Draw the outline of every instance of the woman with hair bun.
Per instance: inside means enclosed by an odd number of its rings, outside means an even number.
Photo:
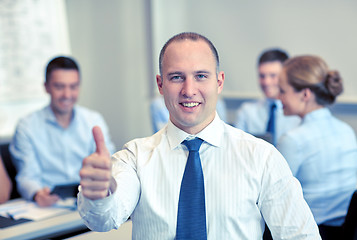
[[[302,120],[301,124],[296,128],[286,133],[279,141],[277,147],[286,159],[294,175],[301,183],[305,199],[309,206],[319,227],[322,239],[339,239],[351,197],[356,188],[357,180],[357,146],[355,133],[351,127],[333,116],[327,106],[334,103],[337,96],[343,92],[343,84],[339,72],[329,70],[327,64],[320,58],[316,56],[299,56],[290,59],[285,62],[279,79],[280,95],[285,115],[298,115]]]

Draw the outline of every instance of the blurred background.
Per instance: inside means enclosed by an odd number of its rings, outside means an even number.
[[[147,136],[153,134],[149,110],[150,100],[158,94],[155,77],[158,72],[158,56],[162,46],[171,36],[184,31],[193,31],[203,34],[213,42],[218,50],[221,61],[221,70],[225,71],[226,77],[224,89],[222,94],[228,109],[228,121],[233,121],[234,113],[242,101],[261,97],[257,79],[256,62],[260,53],[267,48],[279,47],[285,50],[292,56],[306,54],[318,55],[325,59],[331,69],[339,70],[344,80],[345,90],[332,108],[334,114],[351,125],[357,132],[357,1],[351,0],[328,1],[320,0],[309,1],[257,0],[252,1],[234,0],[119,0],[0,0],[0,141],[7,141],[11,139],[17,119],[47,104],[49,100],[43,87],[45,66],[49,60],[55,56],[63,54],[73,56],[81,66],[82,80],[79,104],[98,111],[103,114],[109,126],[113,142],[119,150],[124,143],[134,138]]]

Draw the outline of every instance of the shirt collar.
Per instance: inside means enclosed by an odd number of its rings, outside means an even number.
[[[49,106],[51,105],[49,105],[44,108],[44,112],[46,121],[49,121],[47,122],[58,124],[56,117],[51,107]],[[72,119],[71,122],[73,122],[76,118],[76,114],[77,110],[76,106],[74,106],[73,111]]]
[[[168,122],[167,131],[167,135],[169,143],[170,148],[173,149],[179,146],[182,142],[188,138],[191,138],[198,137],[202,139],[209,144],[217,147],[221,146],[224,130],[224,125],[223,121],[219,118],[218,114],[216,113],[214,120],[205,128],[202,131],[195,135],[191,135],[191,134],[185,132],[177,127],[170,121]]]
[[[271,104],[275,103],[277,108],[277,109],[281,109],[282,108],[282,104],[280,100],[279,99],[275,99],[267,98],[266,101],[267,106],[270,107],[271,105]]]
[[[317,121],[315,120],[319,119],[324,118],[329,118],[327,117],[331,116],[331,113],[329,109],[325,107],[318,109],[313,111],[309,113],[303,118],[303,122]]]

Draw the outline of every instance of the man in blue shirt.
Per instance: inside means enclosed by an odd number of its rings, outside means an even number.
[[[238,109],[236,121],[234,125],[244,131],[257,136],[265,135],[268,131],[268,124],[270,115],[274,115],[274,125],[275,129],[271,132],[272,136],[272,143],[276,144],[279,138],[287,131],[299,125],[300,119],[294,116],[284,116],[281,102],[278,100],[279,94],[278,78],[281,71],[283,62],[288,58],[288,54],[279,49],[269,49],[261,54],[258,60],[259,85],[265,97],[266,98],[250,102],[243,103],[241,107]],[[273,105],[275,112],[270,113]]]
[[[80,74],[78,65],[73,59],[66,57],[58,57],[51,60],[47,66],[46,73],[45,89],[51,98],[50,104],[44,108],[35,112],[20,120],[17,127],[10,149],[14,162],[18,172],[16,179],[18,186],[18,190],[22,197],[29,200],[34,200],[41,206],[49,206],[55,203],[59,200],[59,196],[50,193],[54,186],[61,184],[75,183],[79,183],[79,172],[83,158],[95,150],[95,143],[91,134],[91,129],[96,125],[101,126],[104,130],[105,142],[110,152],[114,152],[114,146],[110,140],[107,126],[102,116],[98,113],[88,109],[76,105],[80,90]]]

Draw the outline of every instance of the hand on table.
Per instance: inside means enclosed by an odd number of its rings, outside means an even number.
[[[41,207],[47,207],[52,205],[56,203],[60,198],[58,195],[54,194],[51,195],[50,193],[50,189],[47,187],[45,187],[37,192],[34,197],[35,202]]]

